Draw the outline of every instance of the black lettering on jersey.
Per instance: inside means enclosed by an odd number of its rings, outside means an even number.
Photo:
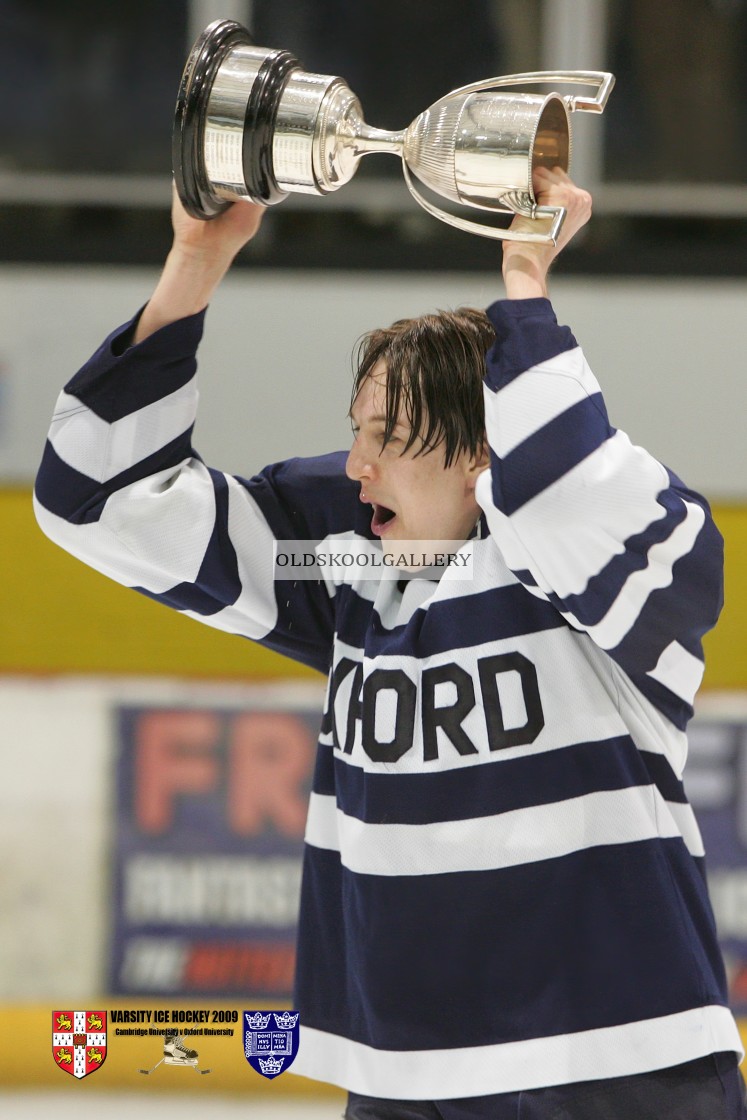
[[[363,686],[362,713],[362,746],[371,759],[378,762],[395,762],[412,747],[417,701],[417,687],[401,669],[376,669],[366,679]],[[394,736],[391,741],[383,743],[377,742],[375,726],[377,696],[382,691],[392,691],[396,693],[396,710]]]
[[[543,728],[545,723],[540,696],[536,669],[532,662],[518,651],[479,659],[478,666],[489,746],[491,751],[533,742]],[[498,675],[514,670],[519,674],[527,718],[523,726],[506,730],[497,681]]]
[[[413,746],[417,702],[417,686],[401,669],[375,669],[364,682],[362,663],[343,657],[335,666],[330,680],[329,699],[322,726],[326,734],[331,731],[335,749],[352,754],[358,721],[362,722],[362,746],[371,759],[378,762],[396,762]],[[532,743],[545,725],[536,669],[532,662],[518,651],[479,659],[477,665],[488,744],[491,751]],[[478,753],[478,748],[464,731],[463,722],[476,705],[475,683],[469,673],[454,662],[422,670],[422,729],[424,762],[439,758],[438,731],[439,727],[461,756]],[[500,674],[516,672],[519,676],[526,716],[523,726],[506,728],[498,681]],[[396,694],[394,734],[390,741],[380,743],[376,737],[376,704],[379,691],[390,691]],[[335,703],[340,688],[352,672],[347,709],[344,744],[340,741],[335,712]],[[436,706],[435,698],[437,685],[450,682],[456,688],[456,700],[452,705]]]
[[[356,727],[356,722],[362,719],[361,687],[363,675],[363,667],[361,663],[357,663],[352,682],[349,702],[344,749],[344,753],[348,754],[352,752],[355,739]]]
[[[461,726],[463,721],[475,705],[475,690],[471,675],[453,662],[424,670],[422,674],[422,723],[424,760],[430,761],[438,758],[438,740],[437,729],[441,728],[460,755],[479,753],[477,749]],[[457,692],[456,701],[450,706],[436,707],[435,702],[436,685],[447,682],[455,684]]]
[[[356,721],[361,719],[361,706],[360,695],[362,675],[362,663],[347,658],[341,658],[334,669],[330,683],[328,708],[321,728],[325,732],[332,731],[334,748],[348,754],[352,752],[355,737]],[[339,688],[350,672],[354,672],[348,706],[344,746],[340,743],[335,715],[335,702]]]

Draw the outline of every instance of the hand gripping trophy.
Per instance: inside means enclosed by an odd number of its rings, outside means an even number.
[[[533,190],[533,172],[539,167],[559,167],[568,172],[571,150],[570,112],[602,112],[614,83],[613,74],[593,71],[535,72],[492,78],[454,90],[422,112],[406,129],[395,133],[366,125],[360,102],[342,78],[303,71],[300,62],[287,51],[256,46],[247,30],[235,21],[219,20],[209,25],[195,43],[184,69],[177,100],[173,137],[173,172],[181,202],[192,216],[208,220],[239,199],[272,206],[293,193],[327,195],[352,180],[362,156],[374,152],[390,152],[401,157],[405,182],[416,201],[433,216],[458,228],[491,238],[555,243],[565,216],[563,207],[538,207]],[[493,213],[521,214],[534,219],[551,219],[536,231],[520,232],[469,220],[435,205],[419,191],[415,179],[446,200]],[[597,87],[592,96],[515,92],[510,86],[571,83]]]

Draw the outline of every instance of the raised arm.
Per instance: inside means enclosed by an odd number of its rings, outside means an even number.
[[[209,222],[190,217],[184,209],[174,188],[172,195],[172,225],[174,233],[172,246],[154,293],[139,319],[132,342],[138,344],[161,327],[203,310],[208,304],[239,251],[254,237],[260,225],[265,208],[249,202],[235,204]]]
[[[592,199],[590,194],[573,183],[565,172],[558,168],[551,170],[539,167],[534,174],[534,187],[539,205],[547,206],[565,206],[567,213],[556,245],[525,242],[507,241],[503,243],[503,276],[507,299],[543,298],[548,296],[547,280],[549,271],[556,258],[591,217]],[[515,230],[525,229],[535,231],[538,221],[518,216],[512,222],[511,228]]]
[[[207,467],[190,442],[197,409],[196,353],[202,332],[204,308],[242,245],[257,231],[262,210],[240,201],[210,223],[190,219],[174,199],[174,244],[152,297],[137,320],[114,332],[70,381],[58,398],[35,488],[35,511],[41,529],[57,544],[107,576],[214,627],[252,638],[325,672],[333,633],[332,605],[323,587],[308,581],[286,586],[273,579],[274,540],[324,537],[321,509],[333,489],[336,510],[355,506],[355,496],[334,492],[344,472],[334,457],[277,464],[249,481]]]
[[[505,246],[503,265],[507,298],[489,309],[497,340],[488,356],[485,399],[491,466],[478,482],[477,496],[508,565],[530,592],[553,603],[572,627],[585,631],[622,669],[635,686],[680,728],[686,724],[703,671],[702,635],[715,624],[722,604],[722,542],[704,498],[688,489],[673,473],[610,424],[601,390],[569,328],[559,326],[547,296],[547,275],[552,261],[590,216],[591,200],[560,171],[544,174],[537,182],[539,202],[569,207],[562,239],[557,248],[517,243]]]

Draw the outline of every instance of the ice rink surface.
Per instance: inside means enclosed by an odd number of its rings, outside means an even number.
[[[184,1094],[101,1093],[89,1094],[32,1091],[30,1092],[0,1093],[0,1115],[5,1120],[37,1120],[48,1117],[58,1120],[101,1120],[101,1116],[137,1116],[138,1120],[341,1120],[342,1104],[337,1101],[305,1100],[296,1096],[270,1102],[250,1096],[207,1099],[201,1094],[197,1097]]]

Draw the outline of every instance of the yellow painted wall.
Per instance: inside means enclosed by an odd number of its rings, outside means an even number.
[[[0,564],[0,672],[23,673],[59,673],[160,674],[214,678],[255,679],[304,676],[319,680],[319,675],[252,642],[206,627],[118,584],[87,567],[48,540],[39,529],[32,511],[30,490],[0,490],[0,520],[3,541]]]
[[[725,540],[725,605],[717,627],[705,638],[706,668],[704,688],[743,689],[747,686],[747,506],[718,505],[713,508],[715,520]]]
[[[3,529],[0,556],[0,673],[63,673],[160,674],[248,680],[285,676],[319,679],[318,675],[251,642],[200,625],[144,597],[127,590],[81,564],[43,536],[33,516],[30,489],[0,490],[0,525]],[[747,506],[716,505],[713,512],[726,541],[726,605],[718,626],[706,639],[705,689],[747,689]]]

